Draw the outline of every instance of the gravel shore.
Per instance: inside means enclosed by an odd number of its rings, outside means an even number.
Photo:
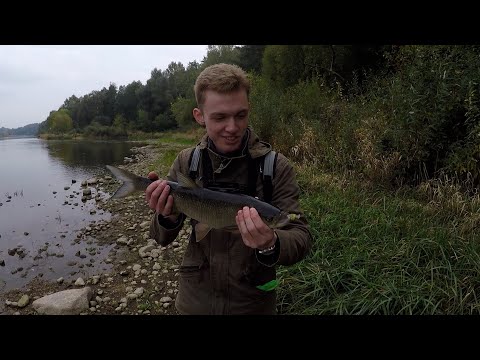
[[[22,289],[15,289],[0,295],[0,313],[11,315],[38,314],[32,305],[35,300],[65,290],[89,287],[91,291],[88,307],[79,314],[88,315],[110,314],[123,315],[166,315],[177,314],[174,304],[178,285],[178,269],[186,247],[191,228],[188,219],[175,242],[166,247],[162,247],[149,237],[149,224],[153,213],[146,204],[144,193],[137,193],[126,198],[107,201],[107,199],[97,202],[98,208],[111,213],[111,219],[85,227],[74,241],[82,241],[93,238],[96,245],[111,245],[112,248],[103,262],[112,266],[108,273],[100,272],[86,278],[61,276],[54,281],[46,281],[40,278],[35,278]],[[152,145],[134,149],[135,156],[120,167],[137,174],[145,176],[149,168],[158,158],[162,149]],[[121,184],[107,175],[96,186],[103,191],[111,194]]]

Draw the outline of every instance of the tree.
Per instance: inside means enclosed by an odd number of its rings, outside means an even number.
[[[225,63],[239,65],[240,61],[239,60],[239,48],[233,45],[208,45],[207,50],[207,54],[204,58],[202,62],[202,69],[215,64],[221,63]]]
[[[304,73],[305,67],[303,50],[301,45],[270,45],[265,48],[262,63],[263,75],[275,85],[282,88],[286,88],[295,84],[300,80],[304,78]]]
[[[245,71],[252,72],[257,73],[255,74],[260,74],[262,70],[262,60],[264,52],[266,45],[245,45],[238,48],[239,58],[239,66],[243,68]]]
[[[108,89],[104,88],[105,89],[102,89],[103,104],[102,115],[109,118],[110,119],[110,123],[104,125],[111,125],[112,120],[114,119],[115,113],[115,107],[117,92],[117,87],[115,83],[110,83],[110,85]]]
[[[180,127],[187,128],[191,127],[195,122],[193,115],[193,110],[196,106],[196,102],[194,98],[178,98],[171,104],[171,110],[176,121]]]
[[[135,81],[125,86],[120,86],[117,95],[115,105],[115,113],[121,115],[128,121],[136,123],[138,118],[137,115],[137,111],[139,107],[140,98],[140,94],[143,90],[144,86],[140,81]]]
[[[73,129],[73,123],[71,118],[66,109],[59,109],[61,110],[51,112],[51,113],[47,120],[48,128],[49,132],[58,134],[62,133],[66,133]]]

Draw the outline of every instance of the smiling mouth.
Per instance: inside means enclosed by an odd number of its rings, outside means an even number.
[[[226,141],[231,142],[235,142],[233,141],[237,140],[237,137],[225,137]]]

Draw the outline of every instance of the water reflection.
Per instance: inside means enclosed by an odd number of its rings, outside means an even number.
[[[109,141],[49,141],[42,144],[48,151],[49,157],[58,159],[66,164],[74,167],[83,166],[114,164],[119,164],[123,162],[123,158],[129,154],[130,148],[135,144],[131,142]]]
[[[82,272],[90,274],[107,269],[107,264],[100,265],[99,259],[108,253],[109,248],[96,246],[94,251],[90,248],[95,245],[75,242],[78,231],[88,225],[97,223],[110,219],[110,214],[95,210],[95,195],[107,196],[95,187],[91,187],[92,199],[82,202],[83,189],[81,185],[81,181],[94,177],[107,175],[105,164],[122,164],[124,156],[129,156],[131,147],[144,145],[139,143],[114,141],[46,141],[34,138],[25,138],[11,139],[0,139],[0,286],[0,291],[23,286],[32,278],[40,273],[47,279],[72,276],[72,261],[81,266]],[[80,258],[79,252],[87,255]],[[86,252],[87,247],[92,251]]]

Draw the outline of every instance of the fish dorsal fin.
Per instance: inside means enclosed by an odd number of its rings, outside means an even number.
[[[193,189],[198,188],[198,186],[192,179],[180,172],[177,172],[177,180],[180,186],[187,188]]]

